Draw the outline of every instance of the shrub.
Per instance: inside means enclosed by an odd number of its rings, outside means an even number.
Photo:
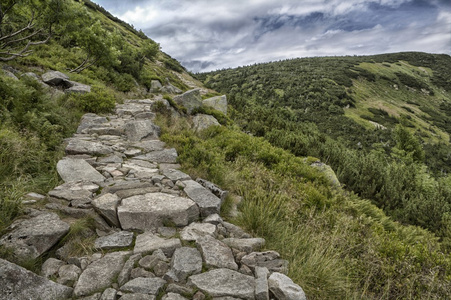
[[[103,113],[111,111],[115,106],[116,101],[114,95],[110,92],[103,88],[97,86],[93,86],[91,92],[89,93],[77,95],[72,95],[70,96],[73,100],[76,105],[82,110],[86,112],[97,113]]]

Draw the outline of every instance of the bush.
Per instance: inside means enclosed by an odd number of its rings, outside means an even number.
[[[115,96],[104,88],[93,86],[90,93],[83,94],[77,95],[71,95],[72,100],[75,104],[77,106],[82,110],[86,112],[97,113],[103,113],[110,112],[115,106],[116,101]]]

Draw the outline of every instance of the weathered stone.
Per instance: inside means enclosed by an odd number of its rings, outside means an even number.
[[[100,237],[96,239],[94,244],[96,249],[108,250],[128,247],[132,245],[133,241],[133,232],[124,231],[120,231],[109,235],[101,237]]]
[[[17,81],[19,80],[17,76],[13,73],[7,70],[3,69],[4,70],[1,70],[3,74],[12,79]]]
[[[136,156],[135,159],[137,159],[149,161],[157,163],[176,163],[176,161],[178,156],[176,150],[173,148],[169,148],[171,149],[166,149],[158,151],[154,151],[146,154],[144,155]]]
[[[211,182],[201,178],[197,178],[196,181],[209,190],[216,196],[222,200],[223,201],[224,201],[228,194],[228,192],[223,190],[220,188],[215,184]]]
[[[221,224],[223,223],[223,219],[218,215],[220,214],[214,214],[210,215],[202,221],[205,223],[208,223],[216,225]]]
[[[255,270],[255,277],[256,279],[255,284],[256,282],[255,289],[255,296],[256,300],[269,300],[268,280],[267,277],[269,273],[268,269],[263,267],[256,267]]]
[[[146,294],[157,295],[166,282],[165,280],[155,277],[157,278],[136,278],[128,282],[121,287],[120,290],[124,292],[137,293]]]
[[[178,94],[183,93],[181,92],[183,91],[178,88],[169,83],[168,83],[162,88],[162,92],[167,93],[174,94]]]
[[[241,259],[241,263],[246,265],[253,269],[258,266],[261,267],[266,267],[269,271],[273,272],[277,272],[286,274],[288,271],[288,261],[281,259],[279,253],[272,251],[267,251],[265,252],[253,252],[245,256]]]
[[[9,227],[11,231],[1,237],[0,242],[0,246],[13,249],[15,254],[20,257],[27,257],[36,258],[54,246],[69,230],[70,226],[65,222],[61,221],[57,213],[47,212],[25,220],[17,220]]]
[[[192,285],[214,297],[230,296],[233,297],[252,300],[254,299],[255,281],[253,277],[241,274],[235,271],[227,269],[216,269],[205,273],[190,276],[188,280],[188,284]]]
[[[91,263],[83,272],[80,276],[74,290],[74,295],[78,297],[88,295],[100,290],[110,287],[113,281],[117,277],[124,265],[125,261],[129,255],[129,252],[113,252],[107,254],[102,258]]]
[[[119,286],[121,286],[130,280],[132,270],[133,270],[135,263],[143,257],[139,254],[134,254],[136,255],[132,255],[125,263],[124,266],[120,272],[118,276],[117,282]]]
[[[102,294],[99,300],[116,300],[117,298],[117,291],[115,289],[111,288],[107,288]]]
[[[202,217],[206,217],[211,214],[219,213],[221,204],[221,200],[213,194],[208,190],[195,181],[193,180],[187,180],[183,182],[187,185],[185,186],[184,190],[188,197],[192,199],[199,206]]]
[[[252,237],[241,228],[235,225],[228,222],[223,222],[222,224],[226,229],[230,237],[237,238],[249,238]]]
[[[108,193],[93,200],[91,203],[96,211],[105,218],[105,219],[109,224],[118,228],[121,226],[117,217],[117,207],[120,200],[118,196],[113,194]]]
[[[194,89],[181,94],[183,95],[176,96],[172,99],[178,104],[184,106],[187,110],[187,111],[190,115],[193,110],[202,106],[202,99],[200,93],[200,89]]]
[[[132,157],[138,155],[142,153],[142,150],[140,149],[132,148],[134,149],[129,149],[125,151],[124,150],[124,154],[128,157]]]
[[[306,300],[305,294],[302,288],[298,285],[293,282],[290,278],[283,274],[275,272],[268,278],[268,283],[270,291],[273,293],[278,300]]]
[[[105,187],[102,191],[102,194],[110,193],[113,194],[119,191],[131,189],[135,189],[151,187],[153,186],[151,183],[147,182],[137,182],[119,181],[121,182],[116,182],[114,185]]]
[[[41,268],[41,276],[48,278],[54,276],[56,276],[60,267],[66,264],[66,263],[60,260],[53,258],[48,258],[43,264]]]
[[[155,139],[159,137],[161,131],[159,127],[154,124],[149,120],[139,120],[135,121],[128,122],[125,126],[125,132],[129,141],[133,142],[137,142],[143,140],[141,139],[150,138]]]
[[[72,86],[64,90],[66,91],[63,92],[70,94],[72,93],[77,94],[81,94],[90,93],[91,91],[91,86],[84,84],[76,82],[70,81],[68,81]]]
[[[142,141],[133,143],[132,146],[135,147],[139,148],[146,152],[156,151],[160,151],[164,149],[165,147],[165,143],[159,140],[150,140],[148,141]]]
[[[326,176],[325,177],[329,180],[329,184],[333,187],[335,187],[339,188],[341,185],[335,173],[331,167],[330,166],[319,161],[315,161],[317,162],[313,162],[310,166],[316,169]]]
[[[199,238],[196,242],[202,255],[207,267],[222,268],[226,268],[234,270],[238,270],[238,266],[235,261],[232,251],[227,245],[211,236],[207,235],[206,236]]]
[[[117,192],[116,193],[117,196],[122,199],[128,198],[133,196],[142,195],[150,193],[155,193],[160,191],[160,188],[155,186],[149,186],[149,187],[133,189],[122,190]]]
[[[92,192],[85,190],[77,190],[63,189],[59,189],[55,188],[55,189],[49,192],[48,195],[55,198],[62,199],[69,201],[87,201],[91,202],[92,196]]]
[[[57,71],[50,71],[41,75],[42,79],[46,84],[54,85],[55,86],[60,85],[69,80],[69,77],[65,74],[61,72]]]
[[[163,87],[159,80],[151,80],[151,84],[150,91],[152,92],[156,92],[160,91]]]
[[[235,249],[249,253],[261,249],[264,245],[265,244],[265,240],[261,238],[253,238],[243,239],[231,238],[227,238],[222,241],[230,247]]]
[[[216,226],[212,224],[208,223],[197,223],[193,222],[182,230],[180,236],[182,241],[195,241],[199,238],[206,235],[209,235],[214,237],[216,233]]]
[[[83,159],[78,159],[64,158],[57,163],[57,170],[61,178],[66,182],[78,181],[83,180],[95,182],[103,182],[106,178],[102,175]]]
[[[187,174],[175,169],[164,169],[162,170],[161,171],[161,175],[162,174],[174,182],[178,181],[179,180],[183,181],[184,180],[188,180],[192,178],[188,175]]]
[[[112,153],[113,151],[110,147],[106,146],[101,143],[89,141],[87,141],[79,139],[71,139],[68,144],[66,148],[66,153],[70,155],[84,154],[100,156],[101,155],[106,155]]]
[[[217,119],[213,116],[204,114],[198,114],[193,117],[193,123],[195,132],[196,131],[200,131],[208,128],[212,126],[221,126]]]
[[[93,294],[94,295],[83,297],[77,299],[81,300],[99,300],[101,296],[101,293],[97,293]]]
[[[154,251],[152,255],[148,255],[139,260],[139,265],[143,267],[144,268],[149,269],[149,270],[154,268],[160,261],[167,262],[169,261],[161,249],[157,249],[159,250]]]
[[[152,278],[157,277],[152,272],[148,271],[143,268],[137,267],[139,268],[133,268],[130,274],[130,278],[128,279],[133,279],[141,277],[146,278]]]
[[[206,300],[206,298],[205,294],[200,291],[196,292],[193,296],[193,300]]]
[[[135,294],[125,294],[120,297],[120,300],[155,300],[156,298],[156,296],[152,295],[137,293],[133,293]]]
[[[159,261],[155,266],[153,270],[156,276],[161,277],[163,277],[165,273],[167,273],[169,269],[169,264],[165,262],[161,261]]]
[[[162,300],[186,300],[188,299],[184,297],[179,294],[173,293],[170,292],[163,296]]]
[[[163,227],[165,226],[157,228],[157,231],[160,235],[167,238],[175,236],[177,232],[176,228],[170,227]]]
[[[200,273],[202,270],[202,259],[201,255],[198,250],[194,248],[183,247],[175,250],[174,254],[171,261],[171,269],[178,280],[176,281],[185,281],[187,277],[191,275]]]
[[[181,243],[179,239],[164,239],[157,236],[150,232],[146,232],[137,236],[134,251],[135,254],[140,253],[144,254],[151,253],[156,250],[161,249],[167,257],[171,257],[176,248],[181,248]]]
[[[198,219],[199,213],[198,208],[194,202],[189,199],[174,196],[162,193],[149,193],[149,194],[133,196],[122,200],[121,204],[118,208],[118,216],[122,229],[126,230],[130,229],[135,230],[155,230],[166,222],[172,223],[176,226],[185,226],[189,223]]]
[[[73,289],[65,286],[64,286],[37,275],[19,266],[2,259],[0,259],[0,299],[16,299],[20,300],[24,299],[40,299],[44,300],[67,299],[71,297]]]
[[[189,287],[175,283],[171,283],[167,286],[166,291],[166,292],[170,292],[180,294],[188,295],[192,295],[193,293],[193,289]]]
[[[88,114],[83,115],[81,119],[80,124],[77,129],[77,133],[82,133],[87,129],[98,126],[101,124],[108,122],[108,121],[105,117],[101,117],[95,114],[91,113],[86,113]]]
[[[57,280],[58,283],[68,286],[73,287],[73,286],[78,279],[82,271],[80,268],[75,265],[71,264],[67,265],[64,265],[60,267],[58,271],[59,277]]]
[[[210,107],[221,112],[225,115],[227,115],[227,99],[226,95],[221,95],[223,96],[219,96],[213,97],[203,100],[202,105],[205,106]]]
[[[124,160],[120,157],[114,154],[106,157],[99,157],[97,160],[98,163],[122,163],[123,161]]]

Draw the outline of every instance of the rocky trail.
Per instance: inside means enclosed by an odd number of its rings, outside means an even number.
[[[153,123],[155,105],[171,107],[159,94],[152,99],[126,101],[117,105],[114,114],[103,116],[92,114],[84,115],[75,135],[67,140],[66,155],[57,165],[57,170],[65,183],[48,192],[47,196],[31,194],[25,217],[13,223],[6,234],[0,238],[0,245],[13,250],[15,255],[34,258],[41,257],[50,251],[52,255],[43,262],[41,273],[36,274],[8,261],[0,259],[0,299],[89,299],[113,300],[162,299],[166,300],[201,299],[229,300],[236,299],[297,299],[305,299],[304,291],[287,276],[288,264],[276,251],[266,251],[264,239],[252,237],[240,228],[220,218],[221,204],[227,193],[208,181],[193,178],[179,170],[176,149],[169,149],[159,140],[160,128]],[[72,233],[75,222],[82,219],[90,219],[94,224],[96,229],[85,236],[94,241],[96,251],[91,256],[74,256],[73,246],[83,247],[82,241],[61,243]]]

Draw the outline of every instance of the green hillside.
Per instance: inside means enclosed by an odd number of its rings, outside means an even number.
[[[161,139],[177,149],[183,170],[191,175],[211,180],[231,193],[222,208],[223,217],[266,239],[268,249],[275,249],[290,262],[289,274],[306,292],[308,299],[446,299],[451,297],[451,187],[449,153],[451,76],[449,72],[451,61],[450,56],[416,53],[403,53],[382,56],[297,59],[196,75],[209,88],[229,95],[229,116],[204,108],[197,111],[215,115],[222,125],[196,132],[190,129],[191,121],[182,106],[174,106],[183,117],[177,118],[160,105],[156,121],[162,128]],[[0,42],[0,60],[0,234],[23,211],[22,196],[29,192],[45,193],[60,183],[55,167],[64,152],[63,141],[74,133],[81,116],[87,112],[103,114],[125,99],[151,97],[151,80],[159,80],[161,84],[170,83],[183,91],[204,85],[189,75],[179,63],[159,50],[158,44],[130,26],[89,1],[50,0],[40,1],[25,0],[19,2],[8,0],[0,3],[2,13],[11,7],[0,21],[2,36],[18,32],[32,21],[38,33],[29,37],[34,31],[23,31],[14,38]],[[50,70],[57,70],[68,74],[71,80],[91,85],[93,92],[82,95],[67,94],[45,87],[25,74],[30,71],[39,76]],[[310,164],[319,162],[316,156],[333,167],[344,188],[331,184],[330,178]],[[228,213],[240,198],[239,215]],[[171,102],[172,95],[166,93],[165,98]],[[0,248],[0,256],[9,256]],[[20,54],[30,41],[32,45]]]

